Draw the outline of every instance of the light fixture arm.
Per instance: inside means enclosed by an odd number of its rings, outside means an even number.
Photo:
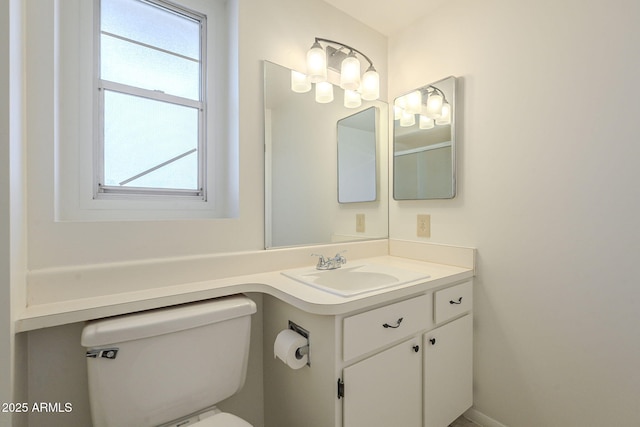
[[[443,100],[443,102],[447,102],[446,97],[443,91],[438,88],[434,86],[431,86],[427,87],[427,92],[431,89],[436,92],[440,94],[442,96]]]
[[[351,51],[355,52],[362,56],[369,64],[369,69],[371,69],[375,71],[375,68],[372,62],[369,57],[357,49],[347,45],[340,42],[335,41],[327,39],[315,37],[315,42],[317,43],[322,42],[334,44],[350,50]]]

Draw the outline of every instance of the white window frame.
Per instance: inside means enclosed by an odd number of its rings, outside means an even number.
[[[169,94],[156,90],[151,90],[102,79],[100,74],[102,53],[101,48],[101,0],[95,0],[94,49],[94,59],[95,87],[97,91],[96,101],[95,127],[96,131],[94,154],[94,198],[126,198],[139,199],[143,197],[184,197],[206,201],[206,145],[207,137],[206,133],[207,55],[207,16],[171,2],[160,0],[136,0],[184,16],[198,22],[200,29],[199,36],[200,42],[199,101]],[[198,184],[195,190],[126,186],[105,185],[104,166],[104,106],[105,90],[180,106],[190,107],[198,110],[197,175]],[[143,171],[139,174],[124,181],[123,183],[148,174],[184,156],[181,155]],[[137,45],[179,56],[160,48],[116,35],[104,33]]]
[[[206,166],[206,198],[145,194],[128,196],[105,194],[99,198],[95,197],[96,168],[95,163],[97,110],[96,55],[96,16],[97,0],[65,0],[57,3],[57,18],[46,18],[46,25],[53,26],[55,19],[59,19],[59,41],[53,42],[57,47],[56,60],[42,70],[43,75],[54,75],[56,100],[50,114],[42,117],[54,117],[59,124],[53,146],[42,145],[41,150],[52,150],[54,168],[52,177],[54,212],[56,222],[117,221],[143,221],[238,218],[240,206],[239,140],[238,21],[239,7],[238,0],[171,0],[176,4],[205,15],[207,19],[206,55],[209,60],[206,69],[206,152],[204,162]]]

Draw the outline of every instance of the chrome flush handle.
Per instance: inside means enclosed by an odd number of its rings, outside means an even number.
[[[86,352],[86,358],[97,358],[116,359],[119,348],[112,347],[114,348],[109,348],[93,349]]]

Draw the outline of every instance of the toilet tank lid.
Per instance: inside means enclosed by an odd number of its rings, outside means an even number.
[[[232,296],[158,309],[91,321],[84,327],[81,339],[82,346],[90,348],[156,336],[198,327],[256,313],[256,304],[250,299],[243,295]]]

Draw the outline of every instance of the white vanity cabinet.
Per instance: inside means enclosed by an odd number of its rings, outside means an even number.
[[[306,313],[265,295],[264,316],[265,427],[331,427],[445,427],[472,405],[472,281],[465,281],[423,292],[384,304],[379,304],[344,315],[325,316]],[[286,328],[289,319],[309,331],[309,351],[310,365],[297,370],[290,369],[270,355],[268,350],[280,329]]]
[[[387,427],[391,425],[401,425],[407,427],[420,427],[422,420],[422,341],[419,334],[433,324],[430,293],[347,317],[343,321],[343,363],[350,363],[343,370],[344,393],[342,393],[343,403],[343,427]],[[363,360],[350,364],[352,360],[373,351],[377,352]],[[387,345],[399,340],[405,340],[389,349]]]
[[[423,335],[424,363],[424,427],[444,427],[468,409],[472,404],[473,325],[471,312],[472,302],[472,282],[466,282],[434,293],[434,318],[439,326]]]
[[[343,422],[345,427],[387,427],[391,426],[420,427],[422,422],[422,380],[421,375],[422,369],[421,340],[413,338],[348,367],[343,370],[343,380],[346,385],[343,406]]]
[[[424,363],[424,427],[445,427],[472,405],[472,322],[471,313],[462,317],[423,335]]]

